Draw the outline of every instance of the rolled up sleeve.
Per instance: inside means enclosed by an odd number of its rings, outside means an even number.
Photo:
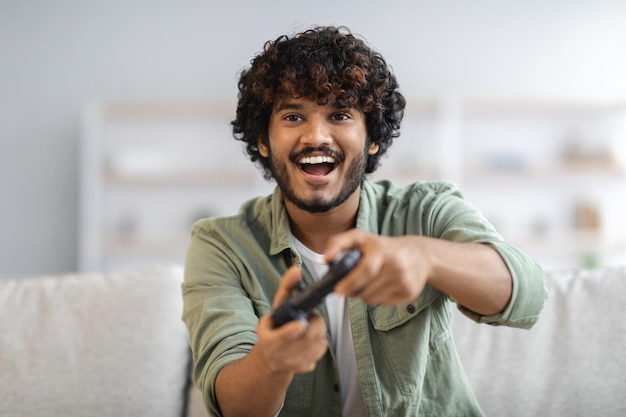
[[[535,324],[539,317],[548,295],[544,272],[534,260],[517,248],[505,242],[490,242],[489,244],[499,253],[511,273],[513,284],[511,300],[502,312],[496,315],[482,316],[460,305],[458,309],[475,322],[529,329]]]
[[[242,286],[234,256],[228,254],[228,248],[197,225],[193,230],[192,241],[188,250],[185,265],[185,277],[182,285],[183,299],[183,319],[189,331],[190,343],[194,360],[194,381],[203,393],[205,403],[212,415],[221,416],[215,395],[215,381],[218,373],[227,364],[245,356],[257,341],[255,330],[258,318],[251,300]]]

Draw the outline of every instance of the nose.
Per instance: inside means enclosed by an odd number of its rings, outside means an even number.
[[[315,116],[313,117],[309,117],[305,125],[303,133],[301,136],[301,141],[303,145],[313,147],[318,147],[322,145],[327,145],[331,143],[333,139],[329,123],[323,117]]]

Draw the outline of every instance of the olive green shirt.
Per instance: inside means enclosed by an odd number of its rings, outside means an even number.
[[[220,416],[215,395],[215,378],[223,366],[246,355],[257,341],[255,330],[259,317],[269,312],[281,277],[289,266],[296,264],[303,266],[304,281],[311,284],[312,278],[294,248],[287,214],[279,188],[272,195],[247,201],[236,216],[201,220],[194,225],[191,244],[187,255],[183,288],[184,320],[188,328],[194,361],[194,380],[203,392],[206,405],[212,415]],[[369,416],[482,416],[481,411],[465,375],[451,335],[450,322],[450,297],[427,285],[421,295],[410,304],[391,307],[366,306],[360,299],[348,299],[349,315],[360,384]],[[482,242],[490,245],[500,253],[513,276],[513,293],[510,302],[501,314],[485,317],[458,306],[469,317],[479,322],[525,328],[530,328],[537,319],[547,295],[543,271],[535,262],[519,250],[504,241],[480,212],[468,203],[454,186],[444,182],[418,183],[403,188],[385,180],[377,183],[363,181],[356,227],[367,232],[387,236],[420,235],[462,242]],[[330,348],[312,373],[296,375],[289,387],[280,416],[341,416],[341,393],[335,360]],[[323,302],[318,311],[328,320]]]

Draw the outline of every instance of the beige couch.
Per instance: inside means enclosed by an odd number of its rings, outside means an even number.
[[[182,267],[159,267],[122,273],[0,278],[0,415],[15,417],[91,416],[104,417],[206,416],[197,390],[189,382],[190,357],[185,329],[180,319],[182,304],[180,294]],[[478,325],[454,313],[454,331],[458,348],[471,381],[488,416],[626,416],[626,325],[621,313],[626,303],[626,269],[549,273],[550,296],[541,321],[530,331]]]
[[[180,318],[182,307],[181,291],[182,267],[160,267],[122,273],[0,278],[0,417],[142,417],[206,416],[197,401],[189,402],[187,398],[195,398],[197,391],[189,390],[190,355],[185,327]]]
[[[455,340],[466,371],[487,416],[502,417],[532,416],[559,417],[626,417],[626,268],[550,272],[547,277],[550,294],[541,317],[530,331],[479,325],[462,318],[458,312],[453,315]]]

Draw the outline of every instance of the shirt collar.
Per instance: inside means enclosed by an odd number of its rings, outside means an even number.
[[[372,233],[378,233],[379,229],[378,222],[378,206],[379,202],[377,202],[375,184],[365,179],[362,183],[360,193],[359,207],[357,215],[356,226],[357,229],[366,231]]]
[[[269,252],[270,255],[276,255],[287,249],[292,249],[291,232],[287,211],[284,204],[282,192],[278,186],[276,186],[272,195],[271,206],[271,213],[272,217],[271,228],[271,240]]]
[[[280,253],[287,249],[293,249],[293,244],[291,236],[291,230],[288,216],[283,199],[283,195],[279,187],[276,186],[272,195],[271,206],[272,221],[271,226],[271,242],[269,252],[270,255],[275,255]],[[361,184],[360,197],[356,226],[359,229],[374,233],[378,232],[378,212],[374,186],[370,181],[366,180]]]

